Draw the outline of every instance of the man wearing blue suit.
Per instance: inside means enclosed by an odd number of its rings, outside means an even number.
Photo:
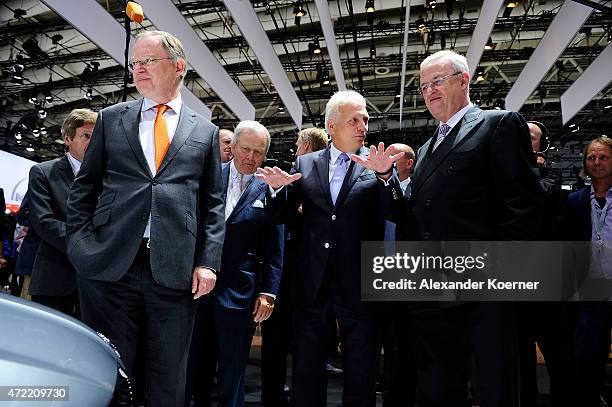
[[[381,241],[384,235],[383,186],[372,171],[350,160],[351,155],[366,156],[370,151],[363,147],[368,127],[368,115],[364,98],[355,91],[339,91],[327,102],[325,117],[326,129],[331,136],[332,144],[324,150],[298,157],[291,175],[277,168],[260,169],[260,175],[275,191],[274,204],[278,203],[279,217],[295,215],[298,204],[302,204],[304,226],[299,237],[298,268],[294,276],[294,388],[295,407],[319,407],[325,405],[325,380],[324,371],[326,362],[328,310],[334,311],[344,335],[342,349],[344,376],[342,407],[374,406],[375,367],[378,337],[378,321],[369,305],[360,301],[360,253],[362,241]],[[286,195],[278,188],[293,183]]]
[[[130,65],[136,87],[143,98],[105,108],[100,112],[79,173],[72,186],[68,200],[67,227],[68,238],[67,253],[77,272],[82,321],[106,335],[115,345],[131,375],[137,351],[140,347],[144,352],[147,406],[182,406],[184,401],[186,366],[194,319],[195,300],[213,289],[219,268],[224,235],[223,204],[218,128],[182,103],[180,90],[187,68],[184,48],[177,38],[163,31],[145,31],[136,37]]]
[[[218,407],[244,407],[244,374],[255,325],[267,319],[271,315],[280,284],[284,239],[284,226],[273,223],[266,205],[266,193],[268,189],[266,183],[252,176],[262,163],[270,145],[270,135],[264,126],[254,121],[244,121],[239,123],[235,129],[232,141],[233,160],[223,165],[222,174],[226,196],[225,218],[226,222],[226,232],[222,255],[221,269],[215,291],[214,311],[219,350],[218,381]]]

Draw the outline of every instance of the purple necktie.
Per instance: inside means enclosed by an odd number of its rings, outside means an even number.
[[[349,157],[345,152],[339,155],[337,161],[337,165],[333,174],[332,178],[330,182],[330,190],[333,204],[335,205],[340,190],[343,183],[344,178],[347,172],[348,168]]]
[[[441,144],[445,137],[448,133],[451,127],[446,124],[441,124],[438,133],[435,143],[432,150],[433,151]]]

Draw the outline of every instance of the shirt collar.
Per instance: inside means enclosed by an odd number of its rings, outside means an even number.
[[[232,159],[230,162],[230,176],[232,181],[238,179],[238,178],[240,174],[235,165],[234,161]],[[253,174],[242,174],[243,185],[247,183],[253,176]]]
[[[79,171],[81,166],[81,162],[75,158],[69,152],[66,154],[67,156],[72,169],[73,173],[75,176],[77,175]]]
[[[463,117],[467,112],[470,109],[474,106],[471,102],[470,103],[461,109],[452,116],[451,117],[445,124],[449,126],[451,130],[460,122]],[[444,122],[440,122],[441,125]]]
[[[405,191],[407,187],[410,183],[411,182],[411,178],[409,177],[402,181],[400,181],[400,186],[403,192],[404,191]]]
[[[612,199],[612,187],[610,187],[606,193],[605,197],[607,201]],[[596,195],[593,184],[592,186],[591,184],[590,193],[590,197],[593,198],[596,196]]]
[[[164,103],[173,111],[179,116],[182,104],[182,98],[180,92],[178,96],[167,103]],[[159,104],[151,99],[145,97],[142,106],[141,111],[146,111],[154,108]]]
[[[336,148],[332,142],[330,149],[330,154],[331,164],[335,164],[338,158],[343,152]],[[351,154],[357,154],[356,150],[355,152],[346,153],[349,157],[349,159]]]

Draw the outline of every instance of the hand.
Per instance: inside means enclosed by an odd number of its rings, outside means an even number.
[[[274,308],[274,299],[270,296],[264,294],[260,294],[256,299],[255,302],[253,314],[255,323],[259,323],[264,321],[268,319],[272,313]]]
[[[291,175],[288,173],[275,166],[274,168],[268,167],[262,168],[258,168],[256,174],[255,172],[255,177],[262,180],[275,190],[292,183],[293,182],[300,179],[303,175],[300,173],[296,173]]]
[[[351,154],[351,159],[364,167],[377,173],[387,173],[391,168],[394,162],[398,161],[404,154],[404,152],[398,152],[396,155],[396,150],[394,146],[390,146],[385,151],[384,143],[380,142],[377,149],[374,145],[370,147],[370,155],[364,158],[355,154]],[[388,176],[383,178],[387,179],[390,177],[390,173]]]
[[[537,163],[538,166],[541,167],[546,165],[546,161],[544,157],[538,155],[536,159]]]
[[[214,288],[216,281],[216,274],[210,269],[206,267],[200,266],[194,268],[192,280],[192,294],[194,294],[194,299],[198,299],[200,297],[209,293]]]
[[[8,261],[1,256],[0,257],[0,268],[6,267],[8,265]]]

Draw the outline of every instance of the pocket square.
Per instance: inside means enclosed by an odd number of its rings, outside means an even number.
[[[260,200],[255,200],[253,204],[252,203],[252,207],[257,208],[264,208],[264,203]]]

